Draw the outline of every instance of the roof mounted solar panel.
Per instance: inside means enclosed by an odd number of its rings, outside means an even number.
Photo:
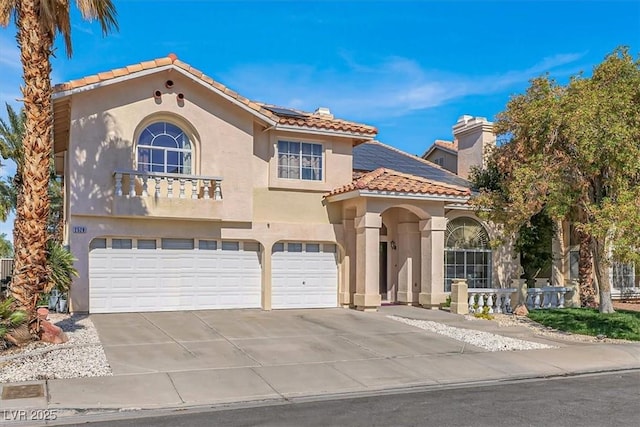
[[[382,167],[443,183],[469,188],[471,187],[471,183],[455,174],[432,165],[416,156],[401,152],[376,142],[366,142],[353,148],[353,170],[359,170],[372,171],[378,168]]]
[[[277,115],[286,117],[299,118],[303,118],[307,117],[306,115],[299,112],[291,109],[272,106],[264,106],[264,108],[272,112]]]

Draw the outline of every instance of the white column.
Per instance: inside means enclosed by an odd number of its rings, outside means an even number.
[[[341,306],[347,307],[353,304],[353,297],[356,292],[355,286],[356,282],[355,273],[355,258],[356,236],[354,225],[354,220],[343,220],[344,249],[345,253],[342,262],[342,281],[340,289],[339,302]]]
[[[421,234],[421,287],[419,297],[419,304],[428,308],[436,308],[447,299],[444,290],[444,251],[446,224],[446,217],[432,217],[431,219],[420,221],[419,226]]]
[[[379,235],[382,222],[381,216],[376,213],[367,213],[355,219],[356,237],[356,293],[354,296],[354,304],[356,309],[366,311],[376,311],[381,304],[381,297],[379,291]]]
[[[397,301],[401,303],[408,304],[417,303],[418,299],[420,278],[420,232],[418,228],[418,223],[413,222],[407,223],[399,223],[397,226],[397,234],[398,268],[398,286]]]

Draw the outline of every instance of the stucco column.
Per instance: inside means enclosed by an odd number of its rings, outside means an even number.
[[[399,223],[397,226],[398,240],[397,244],[398,258],[398,283],[397,302],[405,304],[411,304],[417,301],[419,292],[420,274],[420,257],[421,252],[420,245],[420,234],[417,223],[414,222],[410,223]]]
[[[419,296],[419,304],[427,308],[436,308],[447,299],[444,290],[444,251],[446,224],[446,217],[433,217],[428,220],[420,221],[419,226],[421,234],[421,288]]]
[[[353,304],[353,295],[356,293],[355,262],[356,235],[354,225],[354,220],[343,220],[344,236],[344,256],[342,261],[341,280],[341,284],[339,298],[339,302],[341,306],[347,307]]]
[[[376,213],[366,213],[362,216],[355,219],[356,236],[356,292],[354,296],[354,304],[356,309],[366,311],[376,311],[381,304],[381,297],[379,293],[379,235],[382,222],[381,216]]]
[[[263,245],[262,258],[261,256],[262,272],[261,280],[262,282],[261,303],[263,310],[271,310],[272,282],[272,248],[273,244],[270,242]]]
[[[554,225],[555,231],[552,240],[552,271],[551,282],[552,286],[564,286],[566,278],[566,271],[565,266],[568,255],[567,247],[568,247],[565,236],[565,232],[562,221],[556,221]]]

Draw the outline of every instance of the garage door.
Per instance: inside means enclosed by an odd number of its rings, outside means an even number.
[[[306,243],[278,243],[273,246],[272,265],[272,308],[314,308],[337,307],[338,293],[336,245],[330,244]]]
[[[98,239],[92,243],[89,259],[90,301],[90,312],[96,313],[166,311],[210,309],[245,308],[261,308],[261,269],[259,259],[259,243],[196,240],[190,239],[159,239],[155,240],[109,239],[109,249],[105,239]]]

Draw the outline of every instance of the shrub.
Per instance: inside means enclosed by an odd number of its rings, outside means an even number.
[[[7,335],[10,334],[13,329],[24,323],[27,319],[27,314],[23,311],[13,309],[13,301],[11,298],[7,298],[0,302],[0,341],[3,347],[7,347]]]
[[[59,290],[62,293],[68,293],[72,282],[73,276],[78,276],[78,273],[73,264],[75,260],[72,253],[59,243],[54,241],[49,241],[48,246],[48,265],[50,276],[49,282],[44,290],[45,293],[50,293],[54,288]]]

